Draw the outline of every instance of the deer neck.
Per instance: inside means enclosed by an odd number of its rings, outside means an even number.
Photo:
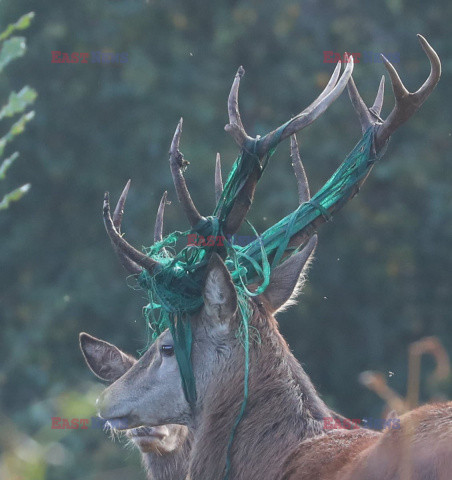
[[[262,322],[259,316],[253,315],[252,324],[260,332],[260,342],[250,342],[250,361],[249,394],[245,413],[234,436],[229,456],[231,463],[230,478],[241,480],[276,478],[284,459],[302,440],[323,432],[323,418],[332,415],[316,392],[311,381],[289,349],[287,344],[279,333],[273,317]],[[207,389],[201,413],[198,415],[189,478],[196,480],[204,478],[223,480],[229,440],[244,398],[244,348],[239,342],[232,351],[230,361],[217,372]]]
[[[189,457],[191,448],[192,439],[192,435],[190,432],[187,437],[178,448],[170,452],[164,453],[155,452],[149,453],[142,453],[142,462],[146,470],[148,480],[185,480],[188,472]]]

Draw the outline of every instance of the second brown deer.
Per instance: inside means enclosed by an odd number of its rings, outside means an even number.
[[[192,436],[186,426],[172,424],[159,426],[145,426],[133,429],[127,430],[126,435],[140,450],[143,463],[149,480],[184,480],[188,472],[188,459],[191,448]],[[134,357],[119,350],[116,346],[87,334],[83,332],[80,336],[80,347],[89,368],[100,379],[111,384],[124,375],[137,361]]]

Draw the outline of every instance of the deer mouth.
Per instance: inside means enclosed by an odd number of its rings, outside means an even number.
[[[126,434],[143,453],[156,453],[160,455],[167,453],[167,449],[165,446],[165,441],[168,435],[168,431],[165,426],[151,427],[144,426],[128,430]]]
[[[116,430],[126,430],[130,429],[131,425],[129,424],[131,423],[127,417],[115,417],[117,418],[113,418],[106,420],[106,425],[108,425],[111,429]]]
[[[167,432],[164,426],[151,427],[145,426],[140,427],[131,429],[127,431],[127,435],[132,439],[143,440],[147,439],[152,440],[163,440],[167,436]]]

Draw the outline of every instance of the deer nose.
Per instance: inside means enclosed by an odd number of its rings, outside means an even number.
[[[114,402],[112,402],[110,397],[109,390],[105,389],[96,400],[96,404],[99,416],[105,420],[115,419],[119,418],[123,418],[123,416],[118,414],[115,410],[117,410],[114,405]]]
[[[102,392],[96,401],[96,404],[99,416],[109,424],[111,428],[119,430],[125,430],[137,426],[131,415],[130,415],[118,406],[112,399],[112,397],[108,388]]]

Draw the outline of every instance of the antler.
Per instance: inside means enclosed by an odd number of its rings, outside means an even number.
[[[104,196],[103,213],[104,223],[108,234],[121,263],[130,274],[140,274],[143,268],[151,271],[159,264],[157,262],[136,249],[126,241],[121,233],[121,226],[125,203],[130,186],[131,181],[129,179],[118,201],[112,219],[110,211],[109,193],[107,191]]]
[[[380,114],[383,101],[384,89],[384,80],[381,81],[377,96],[373,107],[368,109],[360,96],[352,78],[350,80],[348,86],[349,94],[353,105],[358,115],[363,131],[367,130],[371,125],[378,124],[378,126],[375,137],[375,147],[378,152],[386,143],[395,130],[409,119],[420,107],[430,95],[440,79],[441,73],[441,63],[437,54],[424,37],[418,34],[419,41],[430,62],[431,68],[429,76],[422,86],[414,93],[409,92],[403,84],[394,66],[382,55],[383,61],[391,79],[392,87],[395,99],[395,106],[385,121],[380,118]]]
[[[359,376],[360,383],[369,389],[375,392],[378,396],[384,400],[391,410],[395,410],[399,414],[403,414],[409,409],[404,399],[399,395],[390,387],[388,385],[384,376],[380,372],[364,371]]]
[[[263,157],[281,141],[310,124],[321,115],[342,92],[347,84],[353,70],[353,61],[351,56],[342,75],[339,79],[341,64],[338,63],[326,87],[316,100],[298,115],[284,125],[264,136],[259,142],[257,154],[259,158]],[[172,142],[170,150],[170,164],[172,175],[178,198],[186,215],[192,229],[197,229],[207,219],[199,213],[191,197],[182,173],[188,163],[179,149],[182,126],[182,118],[178,124]],[[261,173],[260,169],[256,168],[251,172],[234,201],[234,205],[224,223],[222,231],[226,234],[233,234],[238,230],[246,215],[252,203],[255,188]],[[247,135],[241,120],[238,104],[238,92],[241,78],[245,70],[240,66],[236,75],[229,95],[228,104],[229,123],[225,128],[234,138],[241,148],[245,148],[246,142],[256,140]],[[217,156],[216,167],[216,193],[217,203],[221,196],[222,188],[221,170],[219,156]]]
[[[299,200],[299,204],[301,204],[309,201],[311,197],[309,185],[306,173],[300,156],[296,135],[294,133],[291,137],[291,153],[292,165],[297,181],[298,192]]]
[[[391,132],[410,117],[416,111],[429,95],[438,81],[440,72],[439,58],[423,37],[419,38],[430,60],[431,70],[429,77],[422,87],[415,93],[401,93],[401,81],[397,84],[392,73],[393,88],[396,98],[396,106],[385,122],[380,119],[384,90],[384,80],[381,81],[375,101],[372,107],[368,109],[359,95],[351,77],[349,84],[350,97],[360,119],[363,131],[367,131],[372,125],[376,127],[366,135],[362,139],[338,169],[317,194],[296,212],[291,213],[261,235],[260,242],[253,241],[245,248],[245,253],[255,259],[260,257],[261,241],[269,257],[274,255],[273,263],[277,263],[288,251],[296,249],[305,244],[314,233],[319,225],[325,222],[347,202],[354,197],[367,178],[378,156],[378,150],[382,148]],[[293,138],[292,143],[292,158],[296,160],[295,165],[299,164],[298,149]],[[306,182],[302,181],[299,185],[299,192],[306,188]],[[275,231],[286,231],[286,237],[282,238]],[[302,198],[308,198],[306,192],[299,194]],[[296,229],[293,222],[298,222]],[[281,250],[286,247],[285,253]]]
[[[420,42],[430,61],[431,69],[428,79],[415,93],[411,93],[405,88],[393,66],[383,57],[387,69],[390,75],[396,102],[393,110],[384,122],[380,117],[384,94],[384,78],[382,78],[373,107],[367,108],[359,94],[351,76],[353,69],[353,60],[350,56],[344,71],[340,77],[341,64],[337,65],[326,87],[313,103],[292,119],[263,137],[252,138],[245,132],[238,106],[239,82],[245,71],[240,67],[235,77],[228,100],[229,124],[225,127],[242,149],[242,155],[257,157],[258,162],[245,165],[251,166],[233,199],[221,216],[223,204],[220,205],[223,190],[220,157],[217,153],[215,179],[215,190],[217,205],[216,215],[221,219],[222,234],[234,234],[243,222],[252,202],[256,185],[266,163],[262,161],[284,139],[291,136],[291,158],[298,184],[299,203],[308,205],[298,207],[307,222],[294,228],[287,244],[287,239],[275,250],[273,228],[264,233],[265,239],[271,247],[270,255],[275,255],[275,261],[279,260],[284,244],[288,249],[299,248],[315,233],[317,226],[324,222],[356,194],[372,167],[373,163],[361,164],[356,182],[350,182],[348,175],[358,164],[351,162],[341,165],[329,182],[311,200],[309,187],[299,153],[295,134],[316,120],[339,96],[347,84],[351,100],[360,120],[364,132],[375,125],[374,145],[377,153],[386,143],[391,134],[403,123],[409,119],[428,97],[438,82],[441,72],[441,65],[437,54],[424,38],[418,35]],[[130,184],[129,180],[120,198],[112,219],[110,213],[109,197],[106,192],[104,203],[104,220],[107,231],[122,263],[130,273],[140,273],[142,268],[152,271],[158,263],[126,242],[120,230],[125,200]],[[193,230],[199,230],[208,220],[199,213],[192,200],[183,175],[183,170],[188,164],[179,148],[182,129],[182,119],[180,119],[173,137],[169,154],[170,167],[178,198]],[[164,207],[166,202],[166,192],[164,193],[157,216],[154,240],[159,242],[162,237]],[[348,158],[361,155],[370,150],[372,145],[368,137],[364,137]],[[253,242],[245,248],[247,254],[259,256],[261,245]],[[295,217],[291,214],[278,222],[278,228],[290,228]],[[333,182],[335,190],[331,192]],[[232,184],[226,183],[226,189]]]
[[[179,148],[181,135],[182,131],[183,119],[181,118],[178,124],[171,144],[169,161],[174,184],[179,201],[180,202],[190,224],[193,229],[202,222],[205,218],[199,213],[192,200],[183,175],[182,172],[185,167],[189,164],[185,159]]]
[[[125,186],[117,203],[116,207],[114,211],[112,220],[114,228],[115,228],[119,235],[121,235],[121,228],[122,220],[124,212],[124,207],[130,186],[131,180],[129,179]],[[137,274],[141,273],[141,267],[127,256],[123,251],[116,246],[111,237],[113,247],[121,263],[126,270],[131,274]]]
[[[421,357],[425,354],[431,354],[434,358],[436,363],[436,367],[432,375],[437,381],[448,378],[450,374],[450,360],[447,352],[439,339],[434,336],[423,338],[410,344],[408,351],[408,376],[406,400],[410,408],[414,408],[418,405],[419,399],[420,382],[421,376]]]
[[[171,204],[167,200],[167,191],[165,191],[162,196],[158,209],[155,223],[154,232],[154,242],[158,242],[162,241],[163,235],[163,228],[164,216],[165,206]]]
[[[254,139],[247,134],[242,123],[238,105],[238,95],[240,80],[244,73],[244,68],[240,67],[234,79],[228,100],[229,123],[224,128],[228,131],[241,148],[246,148],[246,143],[259,141],[255,144],[257,148],[256,154],[261,160],[272,149],[283,140],[301,130],[315,121],[341,94],[351,77],[353,69],[353,57],[348,57],[347,65],[339,79],[341,64],[338,63],[326,87],[314,102],[284,125],[267,134],[262,138],[257,137]],[[261,172],[257,167],[250,175],[236,197],[234,205],[225,223],[225,233],[233,234],[237,231],[244,219],[251,205],[254,195],[254,191]]]
[[[221,197],[223,190],[222,172],[221,169],[221,160],[220,155],[218,152],[216,157],[215,178],[215,193],[216,203],[218,203]]]
[[[300,155],[297,139],[295,134],[291,135],[290,153],[292,165],[297,183],[299,205],[309,202],[311,199],[310,189],[308,180]],[[287,255],[287,253],[304,244],[315,232],[317,225],[325,221],[324,217],[319,217],[319,219],[311,226],[301,234],[298,233],[292,236],[287,246],[287,251],[283,256]]]

